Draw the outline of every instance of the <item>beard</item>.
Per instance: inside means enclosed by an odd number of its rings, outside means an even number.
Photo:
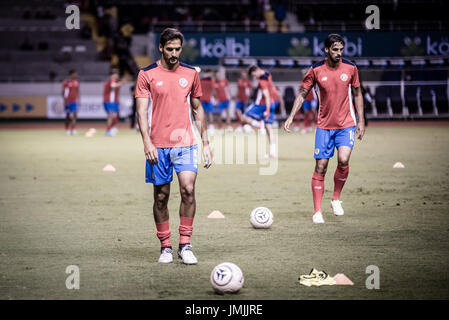
[[[179,60],[178,58],[172,57],[171,57],[164,55],[164,59],[167,64],[168,65],[173,66],[177,64]]]
[[[336,63],[340,61],[341,57],[335,57],[335,58],[330,55],[329,56],[330,60],[334,63]]]

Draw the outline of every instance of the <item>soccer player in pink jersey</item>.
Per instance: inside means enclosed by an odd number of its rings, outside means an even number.
[[[170,241],[171,232],[169,224],[169,214],[167,206],[170,193],[170,184],[173,178],[173,168],[177,174],[180,188],[181,202],[179,210],[180,218],[179,232],[180,236],[178,255],[185,264],[197,264],[197,259],[192,251],[191,238],[196,207],[195,194],[195,184],[198,167],[198,147],[194,134],[191,116],[200,132],[203,145],[204,168],[209,168],[212,162],[212,155],[209,145],[205,115],[200,99],[202,92],[198,72],[192,67],[179,61],[184,37],[177,29],[167,28],[161,33],[159,49],[162,54],[161,59],[140,71],[136,85],[136,94],[139,126],[142,137],[146,159],[146,182],[154,184],[154,198],[153,213],[156,225],[157,235],[161,243],[160,263],[169,263],[173,261],[173,253]]]
[[[239,130],[237,131],[242,131],[242,127],[244,123],[242,120],[242,115],[243,115],[248,104],[251,93],[252,87],[252,82],[248,79],[248,75],[246,71],[242,70],[240,74],[240,78],[238,79],[237,88],[237,98],[235,104],[236,117],[240,124]]]
[[[321,206],[322,197],[324,193],[324,180],[329,160],[333,156],[335,147],[338,153],[338,164],[334,176],[334,190],[331,203],[334,214],[340,216],[344,214],[340,199],[340,194],[349,174],[349,160],[353,148],[355,133],[360,141],[365,133],[363,98],[361,92],[357,67],[351,62],[342,58],[345,41],[339,34],[329,34],[325,41],[325,50],[327,57],[323,60],[313,65],[308,71],[302,81],[299,94],[296,98],[291,112],[284,125],[284,129],[289,132],[295,115],[300,109],[310,90],[315,86],[318,92],[319,112],[316,132],[314,157],[316,161],[315,169],[312,178],[312,190],[314,206],[313,223],[324,223]],[[359,122],[357,124],[352,101],[352,90],[354,94],[354,100],[359,118]]]
[[[65,110],[66,112],[65,125],[66,135],[76,135],[77,131],[75,130],[78,107],[79,101],[79,83],[77,74],[75,70],[69,70],[69,79],[63,81],[62,88],[62,94],[64,101]]]
[[[226,124],[227,126],[226,131],[232,131],[230,116],[230,110],[229,110],[231,95],[230,96],[229,82],[221,75],[220,71],[216,71],[215,76],[214,90],[217,103],[216,108],[218,112],[217,123],[220,130],[222,126],[222,119],[221,115],[223,111],[225,111],[226,117]]]
[[[107,121],[106,136],[113,136],[117,133],[116,125],[119,119],[119,94],[120,86],[124,84],[124,79],[119,82],[119,74],[118,70],[114,69],[111,72],[110,78],[104,83],[104,95],[103,99],[104,103],[104,107],[107,114]]]

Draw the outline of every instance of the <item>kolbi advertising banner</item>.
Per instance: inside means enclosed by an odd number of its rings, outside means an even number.
[[[253,56],[274,57],[302,56],[313,57],[325,57],[324,41],[329,33],[290,33],[280,34],[244,33],[184,33],[185,39],[181,60],[189,64],[198,65],[211,65],[218,64],[220,58],[227,57],[249,57]],[[449,56],[449,33],[437,32],[347,32],[341,34],[344,38],[346,43],[343,55],[348,58],[355,57],[393,57],[416,56]],[[155,36],[156,40],[158,47],[159,37]]]

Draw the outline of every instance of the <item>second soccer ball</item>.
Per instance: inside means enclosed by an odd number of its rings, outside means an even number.
[[[251,213],[250,217],[250,221],[253,227],[256,228],[268,228],[272,225],[273,221],[273,214],[268,208],[264,207],[256,207]]]

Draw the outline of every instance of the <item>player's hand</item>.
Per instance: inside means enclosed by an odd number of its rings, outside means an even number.
[[[290,132],[290,127],[293,121],[293,118],[289,116],[285,122],[284,125],[284,130],[288,132]]]
[[[204,168],[208,169],[211,166],[212,162],[212,153],[209,144],[205,144],[204,146],[203,144],[203,152]]]
[[[267,120],[268,120],[270,114],[270,110],[269,109],[265,111],[263,115],[264,115],[264,119]]]
[[[360,121],[357,125],[356,134],[358,135],[358,139],[361,140],[362,140],[363,137],[365,133],[365,126],[364,121]]]
[[[150,164],[155,165],[153,164],[158,164],[158,153],[157,148],[150,142],[146,142],[148,143],[144,143],[144,152],[147,160]]]

